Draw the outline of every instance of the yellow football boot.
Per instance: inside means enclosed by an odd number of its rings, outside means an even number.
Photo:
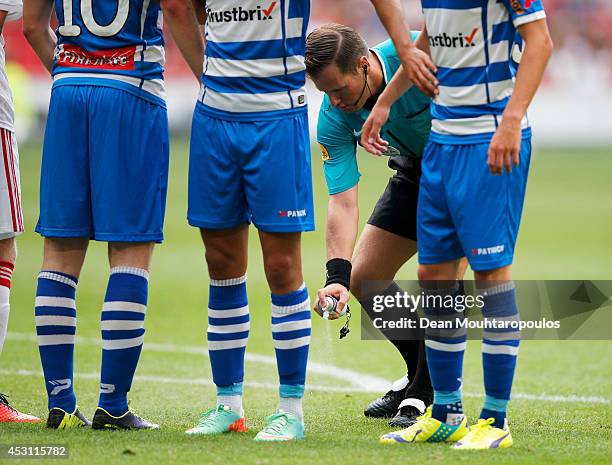
[[[507,448],[513,446],[513,440],[509,429],[503,429],[491,426],[494,422],[493,418],[488,419],[479,419],[476,425],[469,428],[469,433],[453,446],[454,449],[466,449],[470,450],[498,448]]]
[[[418,417],[417,422],[411,426],[405,429],[385,434],[380,438],[380,442],[386,444],[409,443],[438,442],[456,442],[460,440],[468,434],[467,420],[465,416],[457,417],[457,424],[453,425],[442,422],[431,417],[431,406],[430,405],[423,416]]]

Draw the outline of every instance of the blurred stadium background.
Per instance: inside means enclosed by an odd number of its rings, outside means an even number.
[[[541,146],[612,146],[612,2],[608,0],[544,0],[556,48],[543,85],[530,112],[536,131],[535,143]],[[50,85],[50,79],[23,37],[20,22],[6,24],[4,33],[11,80],[18,107],[18,134],[21,140],[39,133],[47,107]],[[327,22],[339,22],[355,27],[371,45],[386,39],[385,33],[368,0],[345,1],[312,1],[311,29]],[[174,44],[168,39],[166,79],[168,83],[168,99],[171,125],[174,132],[188,134],[194,99],[198,89]],[[418,1],[403,0],[410,25],[416,29],[422,27],[422,17]],[[311,121],[316,121],[316,115],[321,97],[311,85],[309,89]]]

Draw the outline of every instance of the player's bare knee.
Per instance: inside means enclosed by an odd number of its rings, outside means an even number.
[[[241,254],[237,254],[231,247],[209,247],[206,248],[205,257],[210,277],[214,279],[225,279],[237,277],[244,275],[245,272],[245,268],[242,264],[243,260]]]
[[[298,276],[300,273],[297,260],[289,255],[283,254],[273,254],[273,255],[265,258],[264,263],[265,273],[269,284],[272,290],[279,289],[289,292],[295,290],[296,285],[300,284],[295,282],[302,279]]]
[[[149,270],[149,267],[154,247],[154,242],[140,243],[128,243],[114,242],[108,244],[109,260],[111,267],[126,266]]]
[[[15,237],[10,237],[12,238],[8,238],[0,240],[0,261],[7,261],[13,263],[15,262],[17,255],[17,251]]]
[[[511,268],[509,265],[504,267],[498,268],[490,270],[482,270],[474,272],[475,279],[477,282],[482,281],[507,281],[511,280]]]
[[[78,278],[83,264],[89,241],[87,238],[45,238],[42,269],[62,272]]]
[[[440,267],[435,265],[420,265],[418,268],[418,278],[422,285],[429,287],[429,285],[433,285],[439,281],[450,280],[454,279],[452,274],[450,274]]]
[[[417,275],[419,282],[423,282],[435,280],[436,275],[434,271],[431,267],[424,265],[420,265],[418,266]]]
[[[456,281],[459,270],[460,262],[458,258],[457,260],[434,264],[423,264],[419,265],[417,274],[422,286],[428,287],[432,286],[438,288],[442,287],[443,288],[450,282]]]

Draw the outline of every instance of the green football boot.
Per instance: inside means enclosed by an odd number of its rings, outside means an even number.
[[[254,439],[256,441],[287,441],[303,439],[305,435],[305,427],[303,422],[299,420],[296,416],[286,412],[278,412],[266,418],[266,426],[258,433]]]
[[[246,419],[244,416],[240,416],[228,407],[221,404],[214,408],[209,410],[201,414],[198,424],[192,428],[186,431],[186,435],[216,435],[231,432],[247,432]]]

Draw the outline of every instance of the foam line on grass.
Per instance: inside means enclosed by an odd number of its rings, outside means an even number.
[[[611,404],[612,400],[603,397],[589,396],[532,394],[519,392],[512,395],[513,399],[541,401],[556,403],[580,403],[603,404]],[[206,378],[182,378],[142,375],[138,375],[134,378],[138,381],[165,384],[198,385],[213,386],[212,381]],[[364,393],[379,392],[361,388],[333,386],[328,386],[312,384],[307,384],[307,390],[313,391],[346,393],[350,392],[357,393]],[[43,376],[42,371],[22,370],[0,370],[0,374],[10,376]],[[272,383],[250,382],[245,382],[246,387],[277,390],[279,385]],[[75,376],[80,379],[99,380],[101,374],[94,372],[88,373],[76,373]],[[484,394],[478,393],[465,392],[462,394],[466,397],[482,398]]]
[[[337,387],[338,392],[376,392],[388,390],[392,383],[383,378],[324,363],[308,361],[308,374],[326,375],[347,383],[353,386]],[[142,349],[148,351],[170,353],[181,353],[209,357],[206,347],[145,342]],[[246,352],[245,361],[267,365],[276,366],[276,357],[260,354]],[[36,334],[12,332],[6,335],[8,339],[19,341],[37,341]],[[76,337],[76,345],[87,345],[102,346],[99,338]]]

